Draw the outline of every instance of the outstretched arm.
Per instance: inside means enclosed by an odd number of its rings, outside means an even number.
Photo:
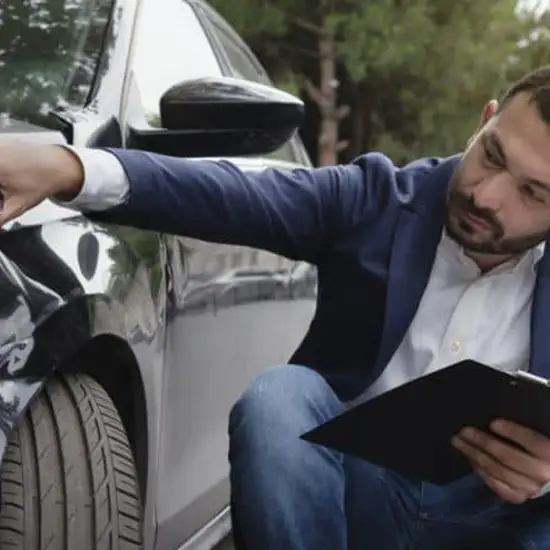
[[[206,241],[262,248],[292,258],[314,262],[325,246],[340,239],[355,226],[380,210],[384,201],[381,196],[389,187],[388,179],[393,177],[393,168],[382,155],[365,155],[352,164],[311,169],[244,171],[228,161],[189,160],[138,151],[113,149],[109,152],[115,156],[123,169],[128,189],[118,205],[104,210],[101,204],[86,208],[86,187],[72,205],[88,212],[93,219],[196,238]],[[98,181],[101,172],[88,175],[95,193],[122,194],[108,181]],[[77,150],[86,168],[86,150]],[[93,151],[97,172],[98,151]]]
[[[98,220],[191,237],[208,241],[261,248],[295,259],[316,263],[323,251],[345,238],[360,224],[367,223],[380,215],[388,203],[399,199],[396,184],[398,172],[387,158],[379,154],[368,154],[347,165],[311,169],[244,171],[227,161],[187,160],[133,150],[68,149],[60,146],[29,145],[2,141],[0,145],[0,190],[4,201],[0,214],[0,227],[48,198],[56,198],[71,206]]]

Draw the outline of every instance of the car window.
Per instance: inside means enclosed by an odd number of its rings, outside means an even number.
[[[267,85],[273,86],[273,83],[251,50],[233,29],[218,13],[202,3],[197,10],[199,17],[207,32],[212,36],[214,47],[218,46],[221,50],[222,56],[227,61],[229,66],[225,68],[224,74]],[[296,138],[294,138],[266,157],[293,163],[304,163],[297,150]]]
[[[207,31],[211,32],[219,43],[231,67],[232,76],[238,76],[244,79],[268,85],[273,85],[273,83],[264,69],[251,50],[236,32],[232,28],[217,12],[202,3],[198,9],[200,19],[205,25]]]
[[[131,66],[135,86],[145,111],[145,119],[143,123],[147,126],[160,127],[160,98],[172,86],[182,81],[209,76],[221,75],[221,70],[208,39],[192,8],[182,0],[163,0],[162,2],[148,1],[143,3],[136,31]],[[136,118],[131,121],[133,125],[140,126],[140,121]]]
[[[47,126],[50,121],[48,113],[52,108],[67,105],[84,105],[93,84],[96,67],[101,53],[103,41],[110,17],[113,0],[18,0],[0,4],[0,114],[30,123]]]

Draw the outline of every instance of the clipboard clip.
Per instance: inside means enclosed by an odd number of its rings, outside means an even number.
[[[522,370],[518,370],[512,375],[517,379],[518,379],[534,383],[548,387],[550,387],[550,380],[544,378],[530,373]]]

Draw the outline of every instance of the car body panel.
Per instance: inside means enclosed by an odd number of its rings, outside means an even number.
[[[82,352],[101,340],[124,347],[136,368],[127,392],[140,396],[136,403],[145,419],[139,439],[146,439],[145,456],[137,460],[142,481],[146,550],[207,549],[229,530],[227,507],[229,502],[227,421],[231,406],[252,378],[269,366],[286,361],[302,337],[312,317],[315,303],[314,278],[309,277],[310,267],[267,252],[229,246],[95,222],[52,201],[46,201],[0,230],[0,462],[4,453],[6,438],[56,369],[79,368]],[[203,2],[178,0],[114,0],[96,74],[85,103],[52,106],[55,116],[40,125],[0,116],[0,137],[14,137],[35,142],[97,147],[125,147],[128,125],[143,126],[155,111],[155,96],[178,80],[199,76],[232,75],[219,59],[196,14]],[[298,138],[271,156],[228,159],[245,170],[286,169],[310,164]],[[180,38],[193,38],[194,48],[183,42],[175,59],[173,42],[161,39],[160,32],[170,39],[169,22]],[[98,375],[115,378],[117,364],[96,365]],[[159,86],[150,86],[146,77],[164,67]]]
[[[124,342],[136,359],[145,397],[142,405],[147,407],[147,431],[149,442],[149,467],[155,466],[159,428],[158,424],[161,395],[161,383],[166,335],[166,284],[164,270],[166,249],[162,237],[154,233],[92,223],[80,215],[69,219],[16,229],[0,234],[0,250],[2,298],[2,310],[6,312],[5,324],[9,325],[1,340],[0,393],[7,404],[7,411],[15,414],[13,407],[16,403],[19,415],[56,369],[73,368],[73,357],[97,338],[107,335]],[[155,476],[148,475],[147,502],[150,537],[154,532],[154,496]],[[8,418],[2,411],[0,421],[3,428],[12,427],[15,417]],[[0,457],[4,452],[5,441],[4,437],[0,442]],[[90,246],[86,241],[97,241],[97,246]],[[127,391],[133,391],[129,383]]]

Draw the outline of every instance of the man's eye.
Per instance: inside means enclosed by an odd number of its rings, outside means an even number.
[[[542,199],[530,185],[522,185],[521,188],[523,194],[530,200],[541,203],[544,203],[544,199]]]
[[[485,153],[485,157],[486,161],[490,166],[491,167],[495,167],[499,168],[503,167],[503,163],[501,159],[494,153],[486,148]]]

